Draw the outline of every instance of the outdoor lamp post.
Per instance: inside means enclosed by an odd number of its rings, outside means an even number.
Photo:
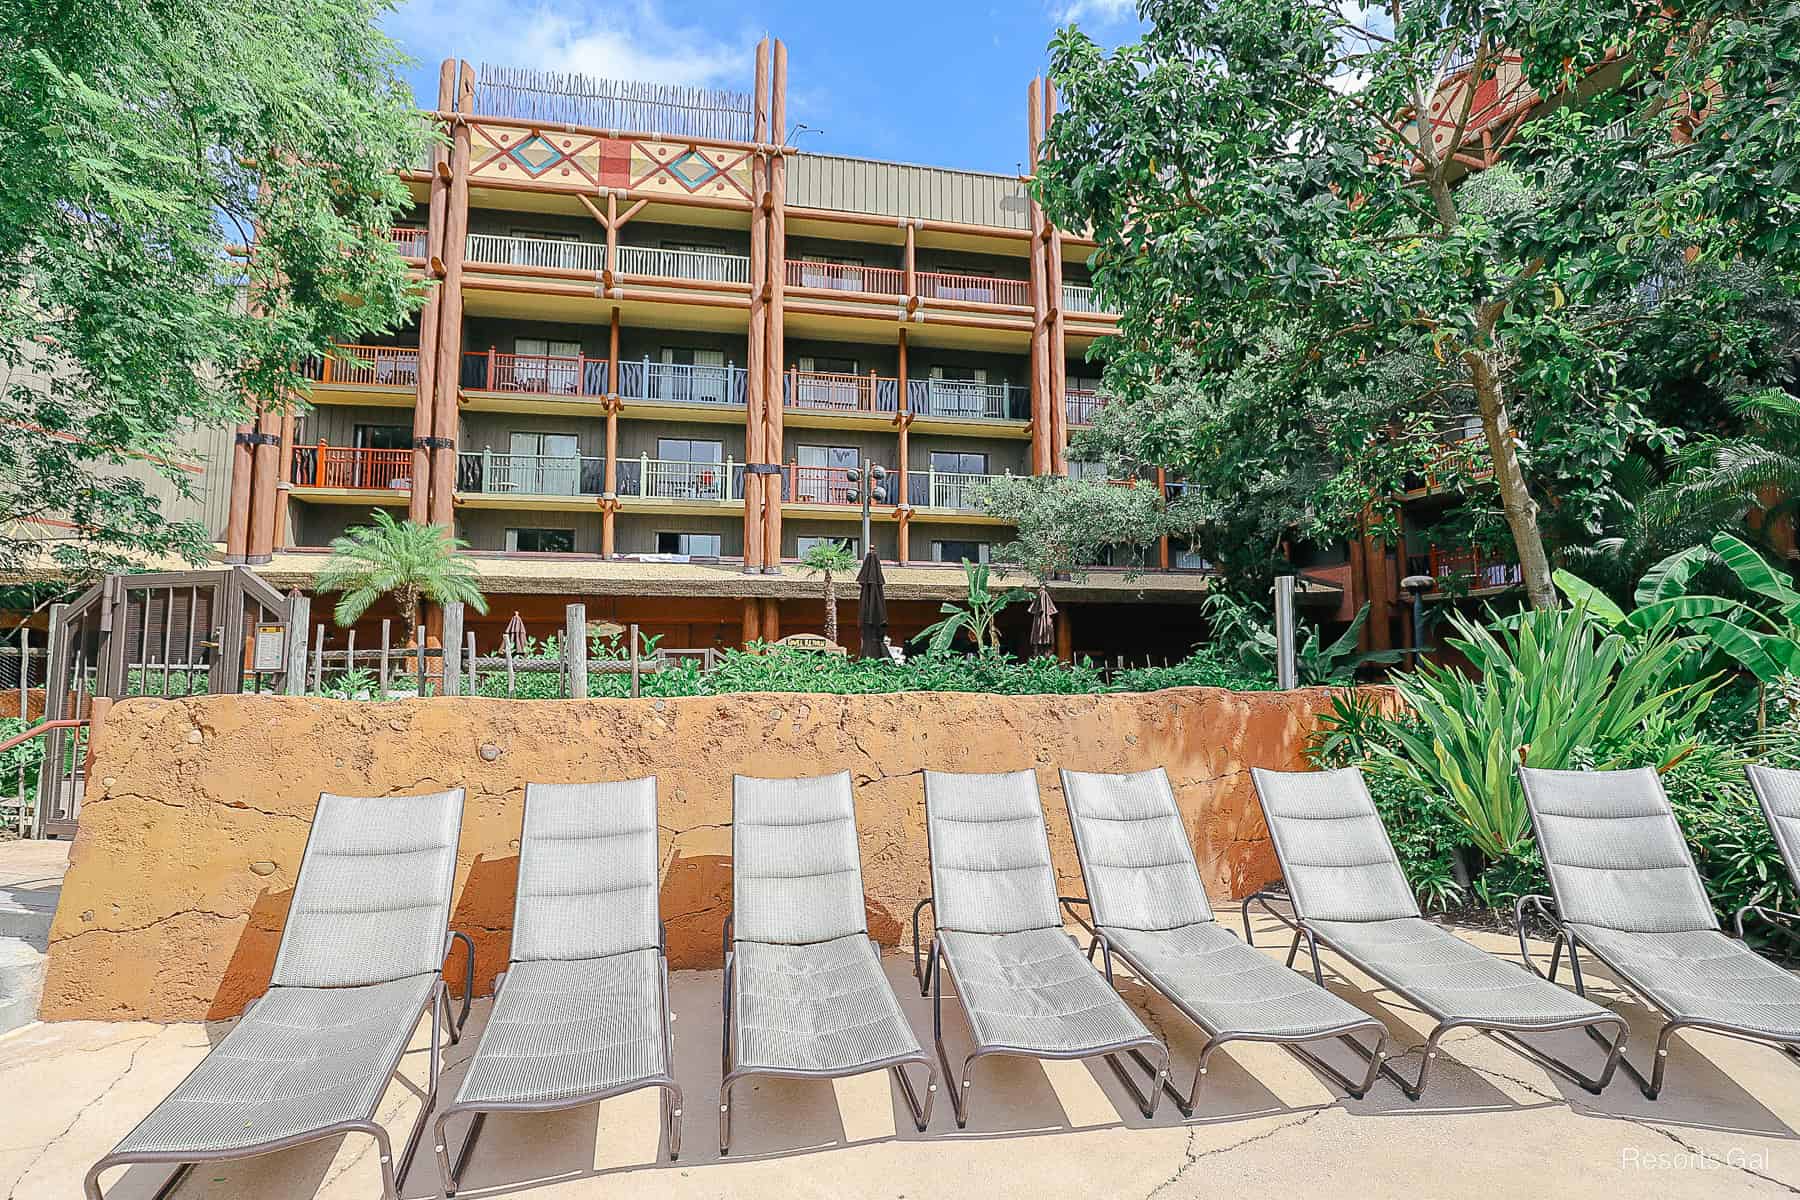
[[[884,466],[872,463],[864,457],[860,470],[853,467],[846,472],[849,485],[848,496],[852,501],[861,500],[861,551],[866,555],[872,547],[871,536],[871,507],[874,493],[888,477],[888,472]],[[867,486],[863,485],[866,478]]]
[[[1429,575],[1409,575],[1401,580],[1401,587],[1412,599],[1412,645],[1409,651],[1409,669],[1416,670],[1422,649],[1423,594],[1431,589],[1434,581]]]

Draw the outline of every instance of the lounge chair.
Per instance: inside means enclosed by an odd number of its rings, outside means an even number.
[[[1800,890],[1800,770],[1786,770],[1751,764],[1744,769],[1775,840],[1792,884]],[[1740,907],[1734,918],[1736,936],[1742,941],[1745,915],[1754,914],[1769,920],[1790,936],[1800,936],[1795,927],[1781,924],[1777,919],[1800,923],[1800,915],[1783,912],[1761,904]]]
[[[1548,977],[1555,978],[1558,951],[1566,946],[1577,992],[1584,990],[1578,955],[1584,949],[1605,964],[1630,991],[1668,1017],[1659,1035],[1650,1079],[1626,1059],[1624,1066],[1650,1100],[1661,1092],[1671,1037],[1685,1027],[1780,1047],[1792,1055],[1800,1045],[1800,981],[1722,931],[1656,771],[1644,768],[1624,771],[1555,771],[1520,769],[1525,792],[1554,897],[1522,897],[1518,905],[1521,927],[1527,907],[1554,923],[1558,936]],[[1773,780],[1763,779],[1764,802],[1782,804]]]
[[[1230,1041],[1277,1042],[1327,1076],[1354,1097],[1361,1098],[1373,1084],[1386,1051],[1387,1029],[1381,1021],[1266,956],[1217,923],[1206,895],[1166,773],[1160,768],[1133,774],[1060,773],[1088,898],[1084,903],[1091,913],[1089,958],[1098,946],[1110,981],[1114,957],[1125,962],[1138,978],[1159,992],[1206,1035],[1191,1086],[1185,1097],[1171,1087],[1170,1094],[1185,1116],[1192,1117],[1212,1054]],[[1371,1048],[1356,1047],[1368,1061],[1367,1071],[1355,1082],[1302,1047],[1304,1043],[1336,1038],[1352,1041],[1358,1031],[1373,1035]]]
[[[659,885],[657,789],[654,777],[624,782],[562,785],[528,784],[526,791],[511,949],[507,969],[499,978],[492,1012],[457,1094],[435,1121],[435,1147],[446,1193],[453,1196],[489,1111],[538,1112],[572,1108],[647,1087],[659,1087],[670,1158],[679,1158],[682,1099],[672,1075],[673,1044],[665,945],[658,913]],[[447,1147],[449,1119],[463,1112],[475,1114],[453,1168]]]
[[[1253,779],[1285,880],[1292,917],[1272,906],[1270,893],[1258,892],[1243,903],[1245,938],[1250,939],[1249,908],[1254,901],[1295,932],[1288,958],[1290,965],[1303,941],[1309,950],[1315,981],[1324,982],[1317,947],[1322,943],[1423,1011],[1437,1023],[1428,1036],[1417,1080],[1408,1082],[1387,1061],[1380,1068],[1411,1100],[1423,1095],[1442,1038],[1453,1029],[1471,1028],[1488,1034],[1530,1060],[1597,1095],[1612,1079],[1629,1029],[1623,1018],[1489,953],[1424,920],[1359,771],[1283,772],[1254,768]],[[1593,1030],[1602,1024],[1617,1029],[1598,1077],[1589,1077],[1523,1041],[1519,1035],[1574,1029]]]
[[[829,776],[789,779],[733,778],[733,911],[725,926],[720,1153],[730,1152],[732,1085],[751,1074],[826,1080],[890,1068],[920,1133],[926,1128],[937,1086],[935,1071],[908,1023],[882,969],[878,951],[868,932],[851,782],[848,771]],[[920,1066],[926,1077],[923,1103],[903,1067]]]
[[[468,982],[473,979],[473,943],[447,929],[464,793],[459,789],[430,795],[363,799],[321,794],[301,861],[269,988],[203,1061],[85,1177],[88,1200],[101,1200],[100,1174],[116,1164],[176,1164],[177,1169],[155,1194],[167,1197],[197,1163],[247,1158],[355,1131],[372,1136],[377,1146],[385,1200],[395,1200],[435,1100],[439,1068],[441,1015],[454,1043],[468,1011]],[[397,1169],[386,1130],[374,1118],[422,1015],[431,1016],[429,1083]],[[460,1016],[452,1016],[441,970],[454,937],[466,950],[465,991]]]
[[[951,1096],[958,1128],[966,1127],[972,1070],[976,1060],[994,1053],[1065,1061],[1104,1056],[1147,1118],[1153,1117],[1167,1077],[1168,1051],[1089,961],[1063,927],[1044,818],[1033,770],[999,774],[924,773],[932,892],[913,913],[915,971],[932,998],[936,1053],[947,1080],[954,1080]],[[961,999],[974,1044],[958,1076],[953,1075],[942,1037],[942,980],[947,971]],[[935,928],[929,958],[919,961],[919,920],[926,905],[933,907]],[[1153,1079],[1146,1098],[1118,1056],[1131,1051]]]

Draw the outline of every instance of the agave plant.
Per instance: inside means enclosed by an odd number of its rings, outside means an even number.
[[[1469,669],[1423,662],[1415,673],[1392,680],[1410,712],[1383,719],[1385,735],[1371,743],[1372,752],[1393,771],[1448,799],[1475,846],[1494,860],[1514,857],[1530,842],[1529,819],[1516,773],[1519,764],[1555,770],[1579,763],[1601,769],[1640,765],[1623,761],[1631,734],[1654,722],[1670,745],[1688,744],[1715,686],[1713,679],[1682,682],[1690,644],[1665,621],[1634,640],[1591,619],[1583,605],[1573,609],[1534,611],[1488,628],[1457,613],[1450,617],[1460,635],[1448,643],[1468,660]]]

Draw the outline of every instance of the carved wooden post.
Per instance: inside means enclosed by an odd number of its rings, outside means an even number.
[[[436,286],[428,286],[425,303],[421,311],[413,429],[412,463],[408,518],[422,524],[430,519],[431,470],[432,460],[431,444],[436,422],[436,397],[443,284],[443,269],[450,194],[450,147],[438,142],[432,149],[425,274],[429,285],[436,276]],[[445,59],[439,67],[438,110],[447,112],[455,106],[456,59]]]
[[[307,639],[310,621],[310,597],[296,592],[290,593],[284,661],[284,693],[290,696],[301,696],[306,694],[306,673]]]
[[[1051,384],[1047,354],[1049,349],[1046,327],[1048,316],[1043,245],[1045,226],[1044,214],[1034,198],[1029,198],[1030,252],[1028,276],[1033,318],[1030,346],[1030,411],[1032,470],[1034,474],[1050,474],[1052,469],[1050,442],[1052,432],[1048,412]],[[1038,163],[1043,111],[1039,79],[1033,79],[1028,88],[1028,171],[1035,173]]]
[[[464,605],[458,601],[442,605],[443,632],[441,641],[442,649],[442,695],[453,696],[460,694],[461,672],[461,653],[463,637]]]
[[[1044,227],[1047,255],[1043,284],[1050,320],[1045,355],[1049,369],[1049,395],[1047,401],[1050,431],[1050,472],[1057,475],[1067,475],[1066,340],[1064,305],[1062,242],[1060,232],[1039,210]],[[1046,78],[1044,82],[1042,132],[1046,134],[1057,110],[1056,90],[1053,80]],[[1033,170],[1041,159],[1041,137],[1040,147]]]
[[[453,522],[453,496],[457,466],[456,458],[460,416],[457,401],[463,313],[462,278],[468,223],[470,131],[461,115],[472,111],[474,82],[472,65],[459,63],[455,108],[460,118],[455,122],[449,163],[451,174],[443,249],[444,272],[437,343],[430,499],[430,521],[448,530]]]
[[[769,275],[767,209],[769,171],[766,153],[752,154],[752,207],[750,219],[750,304],[748,324],[746,399],[746,475],[744,493],[744,573],[761,573],[763,547],[763,502],[765,492],[758,469],[772,458],[765,453],[765,409],[768,386],[766,367]],[[769,38],[758,43],[755,59],[753,140],[765,145],[769,138],[767,91],[769,80]]]
[[[771,462],[780,462],[784,449],[784,414],[778,377],[785,359],[784,327],[786,162],[783,154],[785,135],[787,54],[784,41],[774,40],[769,119],[774,150],[769,167],[770,188],[767,259],[769,298],[766,324],[768,343],[765,362],[770,383],[765,405],[765,452]],[[763,573],[780,574],[782,538],[782,494],[778,476],[765,475]]]
[[[587,678],[587,641],[585,605],[577,603],[566,606],[565,621],[564,652],[568,671],[570,699],[585,699],[588,693]]]

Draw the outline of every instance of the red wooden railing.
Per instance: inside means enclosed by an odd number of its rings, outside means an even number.
[[[333,355],[313,360],[303,366],[302,375],[321,383],[416,388],[418,372],[418,351],[416,347],[385,346],[335,345]]]
[[[555,395],[602,396],[606,393],[607,360],[589,358],[583,355],[570,356],[509,354],[491,350],[465,353],[464,385],[482,390],[537,393]]]
[[[355,489],[403,489],[409,486],[413,460],[411,450],[332,447],[322,442],[314,446],[295,446],[294,481],[302,486]]]
[[[793,502],[847,505],[857,502],[850,498],[851,483],[847,468],[806,466],[790,463],[786,468],[788,475],[788,499]]]
[[[1516,562],[1486,554],[1475,547],[1447,550],[1434,545],[1429,548],[1428,573],[1434,580],[1442,581],[1454,578],[1465,579],[1469,588],[1475,589],[1506,587],[1522,582],[1522,569]]]
[[[786,261],[786,286],[896,296],[905,295],[904,272],[898,269],[848,264],[824,263],[790,259]]]
[[[4,753],[17,747],[34,738],[52,731],[84,727],[91,723],[85,719],[62,719],[42,722],[12,737],[0,742],[0,753]]]
[[[428,242],[428,231],[421,228],[395,227],[390,229],[389,236],[404,257],[421,260],[425,258]]]
[[[936,272],[920,272],[916,274],[918,294],[925,298],[945,299],[1023,307],[1030,305],[1027,281],[993,277]]]

